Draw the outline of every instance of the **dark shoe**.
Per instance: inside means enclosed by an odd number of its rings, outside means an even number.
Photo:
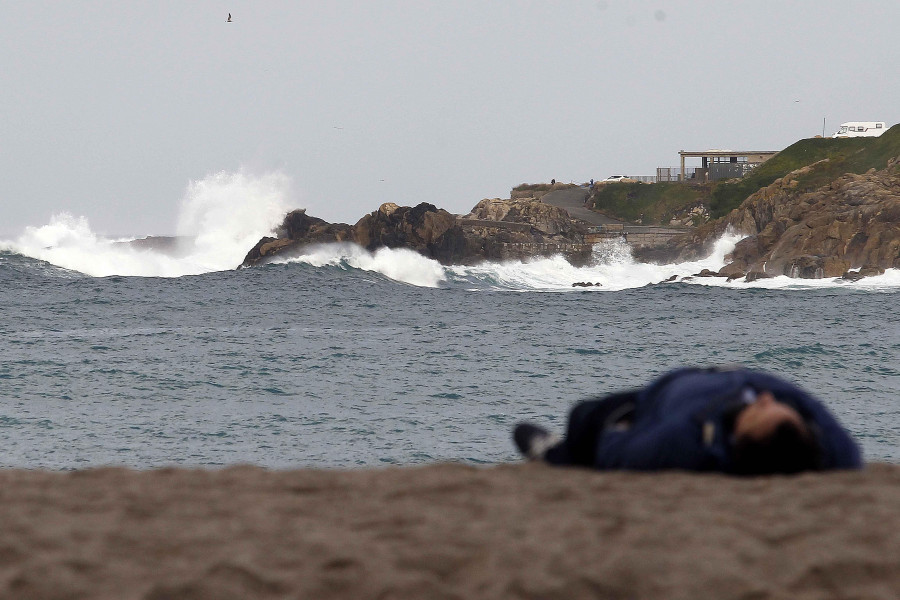
[[[559,439],[543,428],[529,423],[520,423],[514,428],[513,435],[514,442],[520,453],[528,459],[534,461],[543,460],[548,449],[554,446],[558,443]]]

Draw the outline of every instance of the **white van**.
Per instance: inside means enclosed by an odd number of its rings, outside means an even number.
[[[859,137],[875,137],[879,136],[886,131],[885,122],[847,122],[841,124],[839,130],[833,134],[832,138]]]

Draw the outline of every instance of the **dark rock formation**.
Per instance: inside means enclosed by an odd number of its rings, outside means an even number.
[[[275,257],[296,254],[309,244],[351,241],[371,251],[383,247],[412,249],[443,264],[473,264],[486,260],[524,259],[536,256],[564,255],[572,264],[584,264],[591,258],[592,246],[583,242],[586,230],[582,224],[572,220],[564,210],[532,200],[495,200],[482,200],[467,217],[459,217],[428,203],[422,203],[414,207],[401,207],[388,202],[353,225],[331,224],[297,210],[287,215],[275,238],[265,237],[249,252],[241,266],[250,266],[265,263]]]
[[[885,169],[859,175],[847,174],[818,189],[807,191],[799,189],[798,178],[814,168],[814,164],[793,172],[751,195],[736,209],[722,219],[699,228],[690,234],[669,241],[666,245],[637,251],[638,259],[662,262],[687,260],[708,254],[716,240],[728,229],[748,236],[737,244],[730,257],[731,262],[719,273],[731,277],[753,272],[757,278],[764,275],[785,275],[802,278],[840,277],[850,269],[865,267],[867,274],[889,268],[900,268],[900,161],[893,158]]]
[[[694,274],[694,277],[725,277],[728,276],[720,273],[712,271],[708,269],[703,269],[698,273]]]
[[[843,274],[842,279],[852,281],[856,281],[866,277],[880,275],[884,274],[885,270],[884,268],[876,267],[863,267],[856,271],[848,271]]]
[[[331,224],[319,218],[307,216],[304,208],[288,213],[277,233],[278,238],[264,237],[249,251],[241,266],[250,266],[266,262],[276,255],[283,254],[307,245],[318,243],[340,242],[352,240],[353,229],[347,224]]]
[[[392,203],[387,203],[358,221],[354,228],[353,241],[370,251],[383,247],[414,249],[426,256],[451,263],[463,260],[468,253],[467,240],[454,215],[427,203],[422,203],[414,207],[401,207]]]
[[[747,273],[745,277],[745,282],[752,282],[761,279],[765,279],[775,277],[775,275],[764,273],[757,271],[752,271]]]

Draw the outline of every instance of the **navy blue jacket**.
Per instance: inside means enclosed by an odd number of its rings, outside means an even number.
[[[822,404],[806,392],[791,383],[766,373],[744,369],[718,370],[686,368],[674,371],[662,377],[637,393],[632,425],[628,430],[608,430],[600,436],[597,445],[595,467],[602,469],[630,469],[639,470],[680,469],[702,471],[731,471],[729,414],[733,415],[744,388],[750,388],[756,391],[770,390],[779,401],[789,404],[801,414],[817,435],[822,452],[822,469],[860,468],[862,464],[860,452],[855,442]]]

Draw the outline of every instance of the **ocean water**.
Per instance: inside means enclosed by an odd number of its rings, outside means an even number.
[[[370,253],[349,245],[319,246],[294,259],[252,269],[234,269],[248,249],[285,214],[278,179],[252,180],[221,174],[188,188],[179,232],[196,240],[175,256],[135,250],[93,233],[86,219],[62,215],[0,243],[0,463],[1,467],[71,469],[108,465],[150,468],[172,465],[206,467],[246,463],[278,468],[402,465],[446,461],[491,464],[518,460],[510,439],[511,426],[525,418],[562,431],[569,406],[581,399],[639,385],[676,366],[738,363],[782,374],[818,395],[858,439],[868,460],[900,462],[900,328],[896,310],[900,296],[900,272],[852,283],[774,279],[749,284],[687,277],[705,267],[718,268],[737,238],[724,238],[712,256],[696,263],[662,266],[635,264],[624,245],[598,246],[593,266],[576,269],[561,259],[447,268],[411,252],[391,250]],[[588,288],[572,288],[580,280],[603,284]]]

